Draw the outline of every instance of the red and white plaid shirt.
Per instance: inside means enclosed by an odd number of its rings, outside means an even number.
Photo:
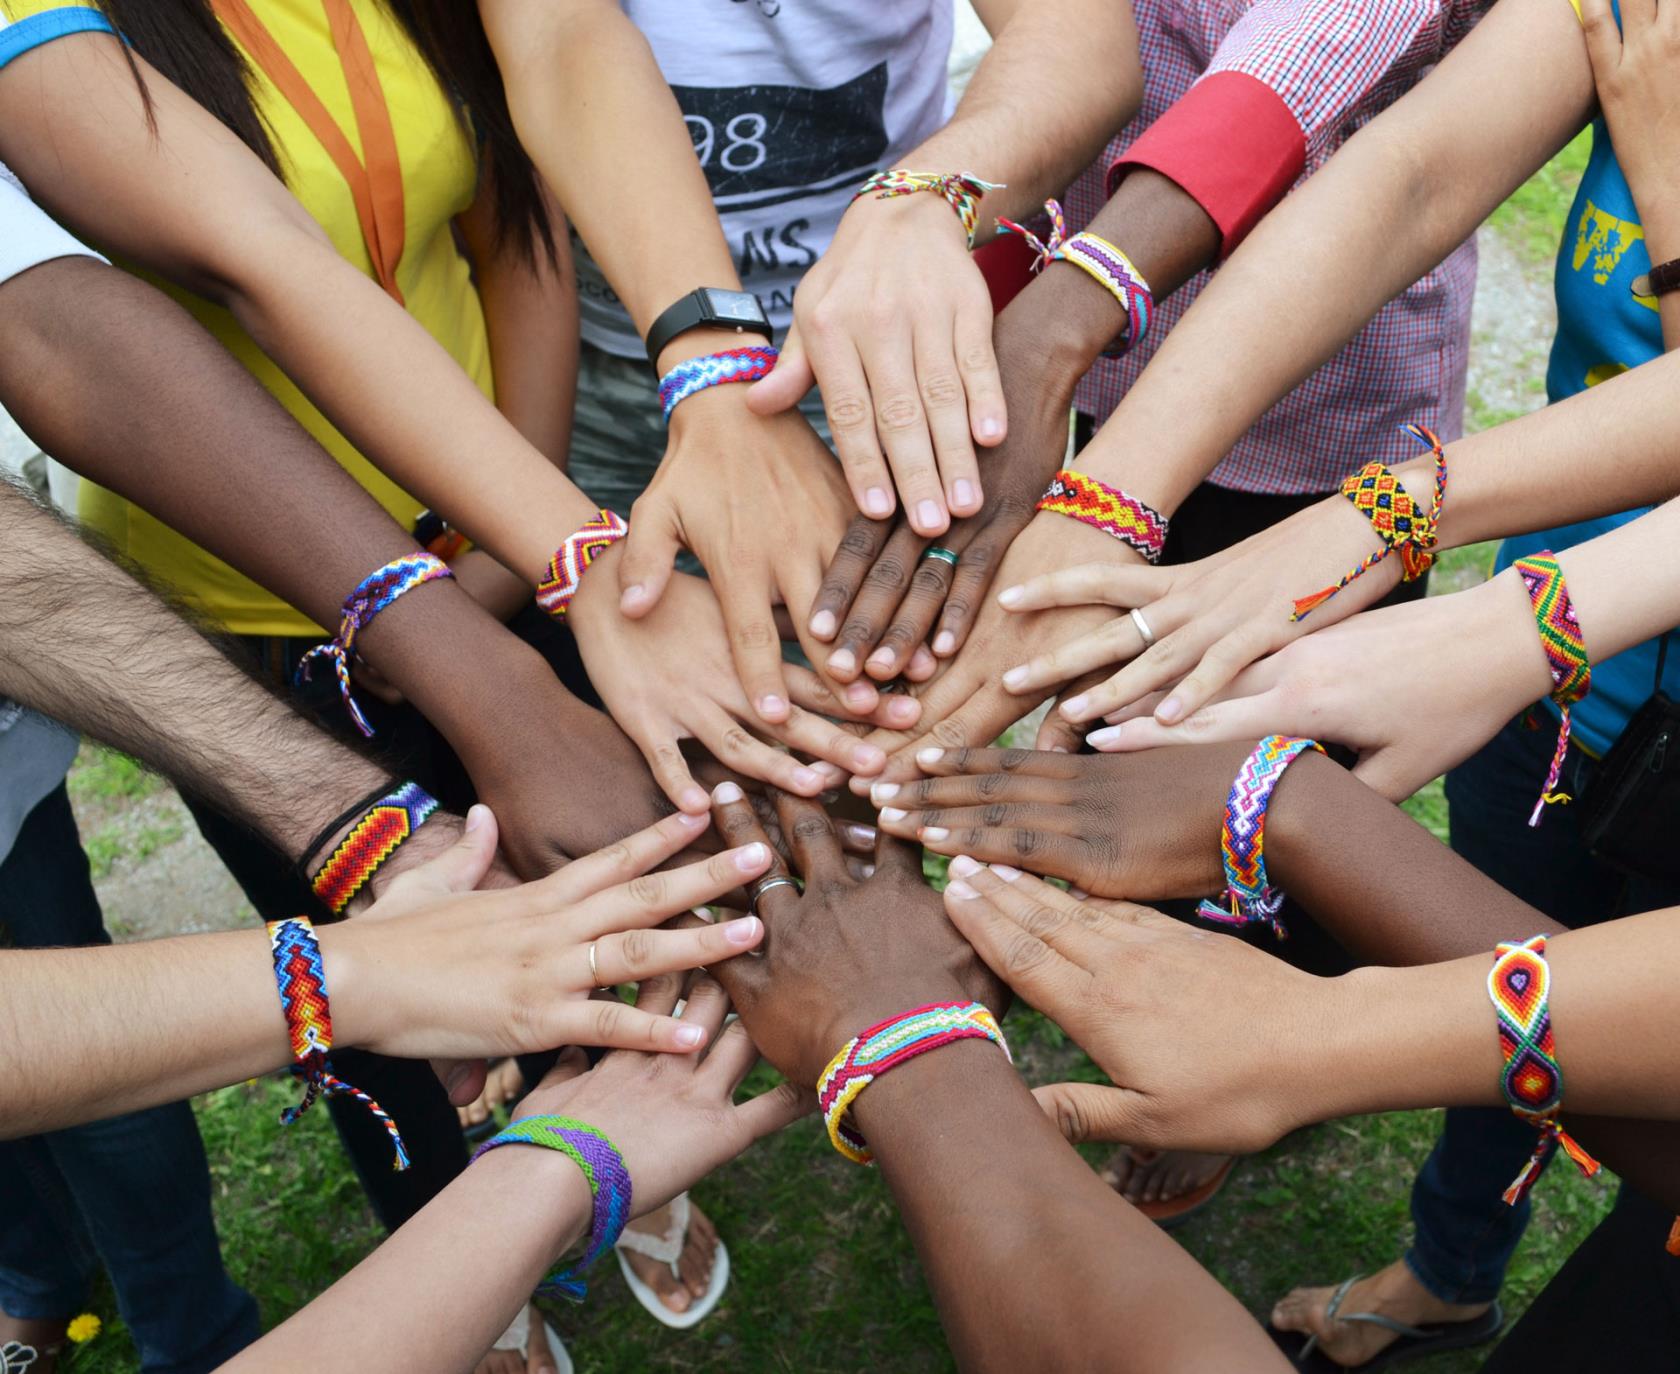
[[[1145,81],[1143,107],[1102,156],[1068,191],[1069,232],[1086,227],[1129,168],[1147,167],[1164,174],[1196,198],[1221,230],[1226,255],[1288,189],[1322,165],[1357,129],[1405,93],[1469,31],[1491,0],[1134,0]],[[1417,445],[1397,427],[1415,420],[1450,440],[1461,435],[1475,261],[1473,238],[1381,310],[1340,353],[1263,416],[1210,475],[1217,485],[1270,495],[1327,492],[1373,457],[1390,464],[1416,457]],[[1076,405],[1103,422],[1210,277],[1204,271],[1157,305],[1145,343],[1118,360],[1100,359],[1077,388]]]

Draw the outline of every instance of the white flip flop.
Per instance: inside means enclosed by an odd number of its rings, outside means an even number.
[[[658,1321],[667,1327],[680,1330],[694,1327],[715,1309],[728,1285],[730,1270],[729,1252],[720,1237],[715,1253],[710,1282],[706,1292],[683,1312],[674,1312],[665,1305],[653,1288],[636,1274],[626,1258],[626,1252],[639,1254],[669,1265],[673,1276],[679,1276],[678,1262],[685,1246],[690,1218],[690,1202],[685,1192],[670,1203],[671,1222],[664,1236],[655,1237],[628,1230],[622,1233],[615,1247],[615,1254],[627,1285],[640,1304]]]
[[[493,1344],[491,1350],[515,1350],[523,1360],[528,1354],[529,1331],[528,1314],[530,1306],[528,1302],[522,1305],[510,1326]],[[558,1374],[575,1374],[575,1366],[564,1343],[548,1322],[544,1319],[540,1325]]]

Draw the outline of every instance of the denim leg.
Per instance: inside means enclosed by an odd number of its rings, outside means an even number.
[[[225,1274],[212,1218],[207,1164],[191,1109],[177,1103],[23,1140],[0,1142],[0,1304],[15,1317],[70,1317],[82,1305],[97,1253],[111,1276],[120,1309],[135,1338],[146,1374],[182,1374],[214,1368],[261,1334],[255,1302]],[[0,944],[23,948],[109,944],[65,788],[61,786],[34,808],[0,871]]]

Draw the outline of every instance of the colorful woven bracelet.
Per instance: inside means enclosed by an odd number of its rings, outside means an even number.
[[[347,1095],[362,1103],[389,1134],[395,1151],[394,1170],[399,1172],[409,1168],[409,1159],[396,1124],[370,1096],[334,1075],[328,1058],[332,1045],[332,1026],[323,958],[310,920],[301,916],[267,923],[274,970],[282,1009],[286,1020],[294,1062],[291,1072],[305,1083],[301,1102],[282,1111],[280,1122],[289,1127],[322,1096]]]
[[[1399,427],[1433,453],[1436,461],[1431,509],[1426,513],[1419,510],[1399,478],[1379,461],[1373,461],[1345,479],[1339,491],[1369,520],[1383,546],[1344,575],[1336,584],[1294,601],[1290,622],[1300,621],[1362,574],[1395,552],[1402,559],[1402,581],[1413,581],[1425,575],[1432,564],[1447,478],[1446,460],[1440,439],[1431,431],[1419,425],[1409,423]]]
[[[923,1053],[963,1039],[993,1040],[1009,1057],[1009,1049],[994,1015],[981,1003],[934,1003],[902,1014],[872,1026],[847,1043],[824,1069],[816,1089],[830,1140],[840,1153],[857,1164],[869,1165],[873,1157],[861,1133],[847,1122],[848,1109],[863,1089],[880,1076]]]
[[[1549,1013],[1550,970],[1545,956],[1546,936],[1537,935],[1521,943],[1500,942],[1496,947],[1494,965],[1488,977],[1488,990],[1497,1015],[1499,1041],[1504,1062],[1500,1087],[1511,1110],[1520,1118],[1534,1125],[1541,1134],[1531,1157],[1502,1197],[1512,1206],[1522,1201],[1543,1169],[1554,1140],[1588,1178],[1598,1173],[1601,1166],[1566,1133],[1559,1121],[1564,1084],[1557,1059]]]
[[[1135,549],[1150,563],[1158,563],[1162,555],[1169,525],[1168,518],[1144,503],[1087,475],[1071,470],[1063,470],[1056,473],[1037,505],[1038,510],[1062,514],[1097,528]]]
[[[1290,763],[1306,750],[1324,751],[1318,743],[1309,739],[1272,735],[1261,740],[1242,765],[1227,797],[1221,836],[1222,861],[1227,884],[1223,894],[1225,905],[1203,900],[1197,911],[1203,918],[1239,926],[1268,922],[1279,939],[1288,937],[1279,917],[1287,895],[1269,884],[1264,855],[1266,813],[1275,787]]]
[[[366,738],[375,734],[352,695],[350,668],[356,636],[380,612],[410,590],[430,581],[454,577],[451,568],[434,554],[417,552],[392,560],[361,581],[344,602],[339,630],[335,638],[308,651],[297,665],[295,680],[299,684],[310,679],[315,657],[330,658],[339,683],[341,695],[351,719]]]
[[[865,180],[853,197],[853,201],[872,195],[878,200],[922,192],[936,193],[948,202],[959,217],[972,250],[978,220],[980,199],[989,191],[1003,189],[1003,183],[990,183],[968,173],[929,173],[898,169],[877,172]]]
[[[566,1154],[582,1171],[592,1194],[592,1226],[588,1245],[576,1264],[551,1274],[537,1289],[538,1295],[561,1296],[581,1302],[587,1293],[586,1283],[579,1276],[614,1246],[631,1216],[632,1182],[619,1151],[603,1132],[584,1122],[554,1114],[518,1118],[480,1147],[471,1158],[475,1161],[491,1149],[510,1144],[539,1145]]]
[[[1566,758],[1571,732],[1571,707],[1587,695],[1591,685],[1591,667],[1580,626],[1566,587],[1562,569],[1550,550],[1515,560],[1513,564],[1528,593],[1541,643],[1546,655],[1553,686],[1549,697],[1560,709],[1561,721],[1554,753],[1547,775],[1528,822],[1530,827],[1538,827],[1546,804],[1570,801],[1568,794],[1559,790],[1561,770]]]
[[[661,378],[658,391],[667,423],[676,406],[689,396],[718,385],[756,381],[768,375],[775,368],[780,350],[768,345],[755,345],[727,350],[686,360],[676,365]]]
[[[597,557],[614,543],[628,535],[628,524],[614,512],[602,508],[597,518],[589,521],[565,540],[551,560],[544,579],[538,583],[535,596],[538,605],[550,616],[559,619],[564,617],[579,588],[583,574]]]
[[[1102,357],[1119,358],[1141,342],[1147,333],[1153,308],[1153,296],[1145,279],[1125,253],[1112,243],[1090,232],[1082,232],[1065,241],[1051,256],[1054,260],[1066,262],[1084,271],[1102,284],[1126,311],[1127,329],[1102,351]]]
[[[399,847],[438,809],[439,803],[415,783],[407,782],[373,801],[311,879],[311,890],[329,911],[340,916],[355,897]]]

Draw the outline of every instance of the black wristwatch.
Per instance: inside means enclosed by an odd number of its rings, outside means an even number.
[[[672,339],[689,330],[699,327],[719,327],[760,334],[767,342],[773,338],[773,329],[756,295],[750,292],[702,287],[683,297],[659,315],[648,332],[646,343],[649,361],[656,367],[659,355]]]

